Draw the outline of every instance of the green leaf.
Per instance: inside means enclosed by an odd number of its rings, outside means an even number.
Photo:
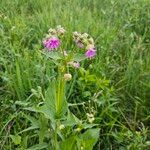
[[[16,105],[25,106],[26,106],[30,104],[30,102],[17,101],[15,103]]]
[[[89,129],[81,135],[82,139],[92,139],[90,138],[94,139],[98,139],[99,135],[99,130],[101,130],[97,128],[95,129]]]
[[[29,120],[31,122],[32,126],[25,129],[20,132],[19,133],[19,134],[25,132],[36,129],[39,129],[40,125],[39,122],[40,121],[35,118],[29,115],[23,114],[27,120]],[[29,109],[31,109],[30,107]],[[27,108],[26,107],[26,109],[27,109]],[[32,109],[33,111],[33,108]]]
[[[77,139],[78,143],[78,146],[81,147],[82,147],[87,150],[92,150],[97,141],[99,137],[99,129],[88,129],[87,131],[80,135],[81,136]]]
[[[79,62],[84,60],[87,59],[85,55],[83,54],[75,54],[73,57],[73,61]]]
[[[37,107],[33,107],[23,108],[26,110],[38,113],[40,113],[44,114],[46,118],[51,119],[49,120],[54,121],[54,114],[53,114],[51,109],[47,108],[49,107],[45,105]]]
[[[57,87],[55,79],[49,83],[49,86],[45,94],[45,101],[47,109],[50,109],[50,112],[53,117],[55,116],[56,110],[56,97],[57,99],[56,94]]]
[[[65,96],[65,84],[62,77],[60,77],[56,82],[56,79],[53,79],[50,83],[48,89],[45,94],[45,99],[46,107],[51,111],[51,115],[54,117],[58,118],[62,118],[65,113],[66,113],[67,109],[67,104]]]
[[[51,51],[51,52],[46,53],[46,56],[54,60],[58,60],[62,58],[62,54],[58,53],[60,52],[55,52]]]
[[[66,126],[72,126],[78,124],[80,121],[75,115],[68,110],[67,120],[62,123]]]
[[[43,116],[42,114],[41,117],[39,119],[40,124],[40,128],[38,133],[39,137],[39,144],[42,144],[44,140],[44,139],[48,132],[47,133],[48,129],[48,119],[44,117]]]
[[[25,129],[18,133],[20,134],[24,132],[30,131],[31,130],[38,129],[40,128],[36,126],[33,126],[29,127]]]
[[[99,125],[100,124],[85,124],[87,123],[83,124],[83,128],[86,129],[92,128]]]
[[[89,91],[85,91],[84,93],[83,91],[83,96],[84,98],[89,97],[91,96],[91,92]]]
[[[27,120],[28,119],[32,124],[32,126],[37,127],[39,127],[39,123],[37,119],[31,116],[24,114],[23,114]]]
[[[10,135],[10,136],[12,140],[15,145],[19,145],[21,142],[21,136],[17,135]]]
[[[44,143],[40,144],[37,144],[32,146],[32,147],[26,149],[29,150],[40,150],[48,147],[48,144]]]
[[[40,110],[41,106],[37,107],[32,107],[24,108],[24,110],[27,110],[33,112],[38,112],[36,113],[41,112],[41,110],[41,108]]]
[[[76,136],[72,136],[74,137],[71,137],[67,139],[66,140],[61,142],[60,149],[63,150],[76,150],[76,144],[75,146],[76,142]]]

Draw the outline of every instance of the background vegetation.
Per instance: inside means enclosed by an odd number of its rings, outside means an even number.
[[[17,149],[11,135],[15,135],[29,126],[28,120],[22,117],[22,107],[40,102],[40,97],[34,96],[39,86],[44,92],[47,88],[49,79],[54,74],[51,72],[50,63],[43,56],[40,52],[42,48],[42,40],[44,35],[50,27],[54,27],[59,24],[65,27],[68,31],[68,37],[66,41],[67,48],[70,48],[70,36],[72,31],[86,32],[93,36],[96,42],[96,47],[98,52],[97,56],[90,65],[90,70],[91,74],[99,78],[100,86],[109,87],[106,91],[105,96],[101,101],[105,103],[105,99],[112,101],[116,105],[104,111],[100,122],[100,134],[99,141],[95,149],[133,149],[148,149],[150,146],[150,132],[149,128],[150,124],[150,48],[150,0],[0,0],[0,107],[0,149]],[[74,85],[68,96],[68,100],[72,102],[75,98],[77,102],[88,101],[94,93],[93,88],[94,81],[86,77],[85,78],[90,80],[90,85],[82,80],[78,81],[77,86]],[[28,142],[27,147],[31,146],[38,143],[36,138]],[[106,93],[109,88],[109,93],[113,92],[110,99]],[[32,137],[33,131],[27,133],[28,137]],[[21,137],[24,141],[27,136],[23,134]],[[116,121],[121,127],[115,128]],[[81,73],[77,76],[84,78]],[[72,80],[70,85],[74,84]],[[86,89],[87,85],[90,88]],[[80,116],[79,111],[77,116]],[[87,66],[86,62],[84,65]]]

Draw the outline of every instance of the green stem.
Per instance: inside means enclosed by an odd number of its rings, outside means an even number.
[[[60,74],[60,77],[58,77],[58,82],[57,95],[56,108],[56,112],[58,116],[62,113],[63,103],[64,99],[64,95],[65,89],[64,90],[65,86],[65,83],[63,78]]]
[[[57,150],[58,150],[58,146],[57,135],[57,120],[56,122],[54,134],[54,149]]]

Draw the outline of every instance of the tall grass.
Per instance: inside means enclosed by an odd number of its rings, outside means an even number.
[[[150,0],[64,0],[0,0],[0,107],[0,139],[1,145],[7,143],[6,149],[11,149],[11,143],[7,138],[8,134],[7,125],[13,124],[12,119],[17,113],[19,109],[15,104],[16,101],[20,101],[24,102],[28,101],[34,103],[39,100],[35,98],[28,99],[31,94],[31,89],[36,89],[39,85],[42,89],[46,89],[49,77],[54,75],[49,66],[50,62],[48,62],[39,51],[42,49],[42,38],[49,28],[60,24],[66,28],[67,28],[70,33],[75,30],[90,33],[94,38],[96,42],[98,53],[97,58],[93,61],[92,71],[96,76],[110,79],[111,85],[115,88],[118,101],[119,101],[120,113],[122,117],[122,123],[125,122],[133,127],[138,126],[141,122],[145,128],[149,128],[150,116],[150,104],[149,100],[150,96],[150,48]],[[70,38],[68,33],[66,44],[70,48]],[[19,123],[14,126],[19,128],[17,129],[13,129],[14,132],[23,126]],[[147,132],[147,136],[149,136],[149,132]]]

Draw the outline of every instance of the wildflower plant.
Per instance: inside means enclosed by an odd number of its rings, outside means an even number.
[[[50,125],[45,125],[51,128],[50,129],[54,135],[52,139],[50,144],[52,149],[63,149],[70,144],[70,139],[72,143],[68,149],[68,150],[72,150],[75,145],[75,149],[80,149],[81,147],[89,150],[93,148],[97,141],[99,136],[99,128],[91,128],[99,125],[94,123],[94,114],[87,114],[87,118],[81,120],[71,111],[70,107],[71,107],[81,104],[70,103],[66,98],[66,88],[73,78],[76,71],[77,70],[82,68],[82,61],[87,60],[93,59],[96,55],[96,50],[93,38],[86,33],[81,34],[77,32],[73,32],[72,36],[73,40],[73,45],[71,49],[67,51],[63,44],[66,31],[63,27],[58,26],[54,29],[50,28],[48,32],[43,40],[43,45],[44,49],[40,52],[49,60],[46,61],[51,61],[54,66],[54,71],[56,75],[50,79],[49,85],[47,91],[43,95],[41,91],[43,101],[37,107],[25,108],[30,111],[38,112],[39,113],[44,114],[45,118],[50,121]],[[90,144],[88,144],[89,140],[91,137]],[[84,133],[80,132],[85,129]],[[80,105],[85,105],[83,103]]]

